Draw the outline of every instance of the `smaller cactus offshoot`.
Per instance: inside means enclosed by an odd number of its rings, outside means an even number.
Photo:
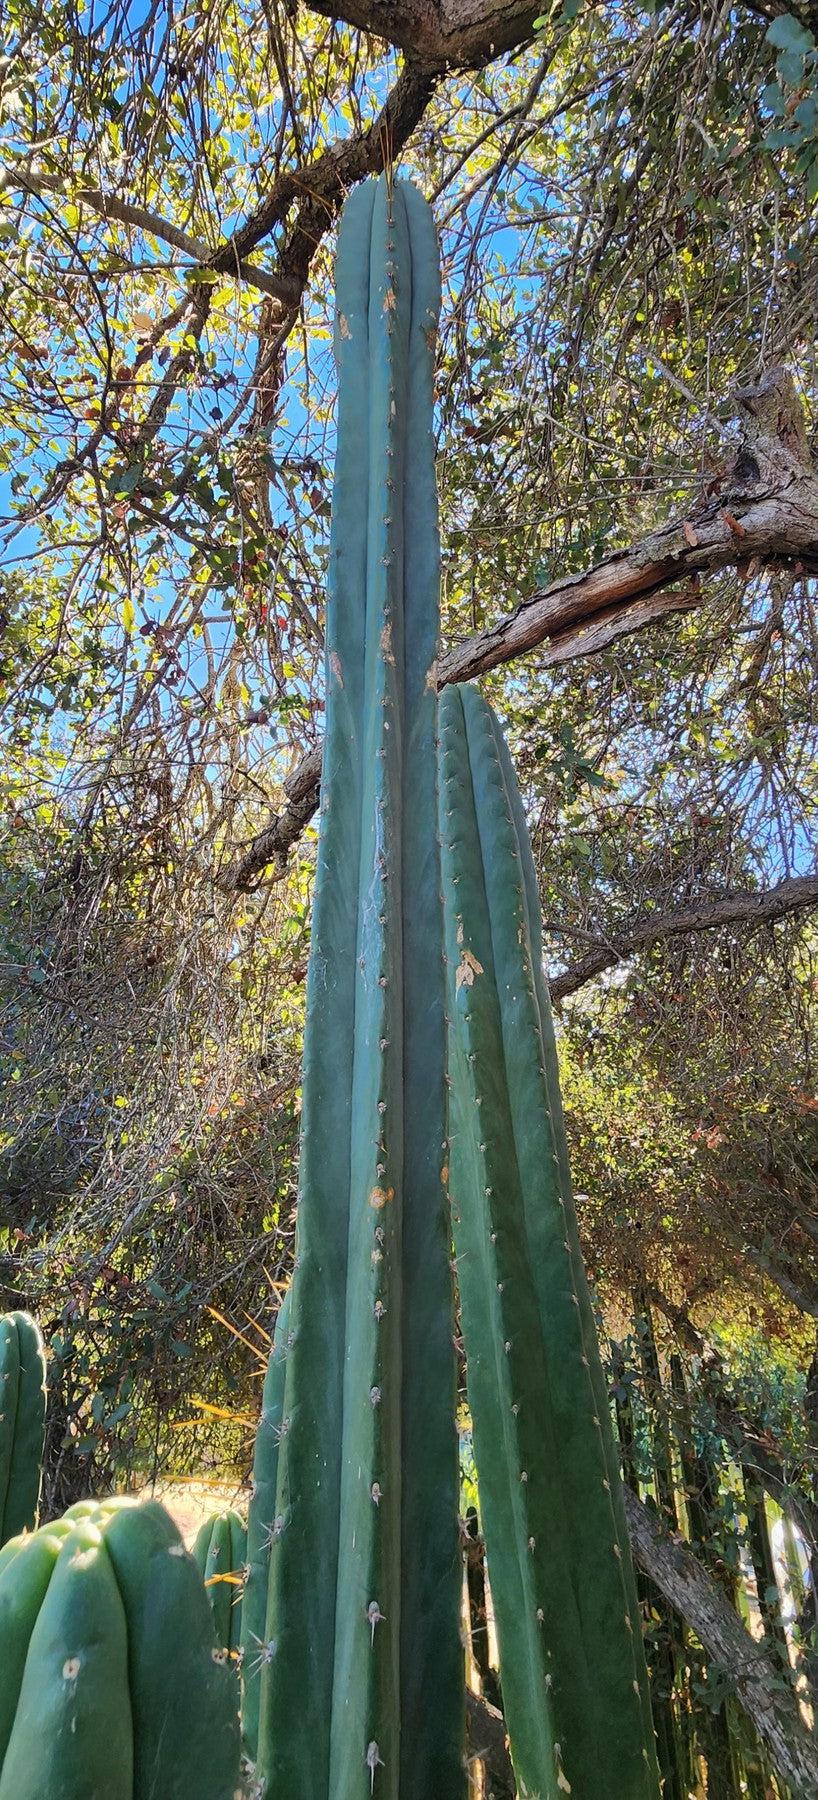
[[[222,1649],[231,1666],[237,1673],[241,1635],[242,1603],[247,1542],[247,1533],[243,1521],[235,1511],[227,1510],[216,1514],[205,1520],[197,1535],[192,1553],[202,1576],[211,1610],[217,1647]]]

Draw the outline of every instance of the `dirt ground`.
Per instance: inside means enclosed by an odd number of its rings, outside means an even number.
[[[141,1497],[145,1499],[154,1498],[161,1501],[175,1522],[187,1547],[191,1548],[199,1528],[206,1517],[216,1512],[233,1508],[246,1519],[249,1495],[246,1487],[214,1480],[198,1480],[182,1483],[160,1483],[145,1489]]]

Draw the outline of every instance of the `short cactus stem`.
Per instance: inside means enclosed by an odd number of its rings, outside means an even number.
[[[12,1312],[0,1316],[0,1548],[9,1539],[26,1530],[33,1530],[37,1522],[41,1484],[46,1402],[46,1364],[42,1337],[36,1321],[26,1312]]]
[[[275,1511],[283,1526],[271,1545],[265,1638],[277,1651],[261,1665],[258,1770],[267,1800],[455,1800],[463,1793],[464,1662],[459,1630],[461,1576],[457,1529],[458,1480],[449,1231],[439,1163],[445,1116],[442,933],[436,815],[434,662],[437,654],[439,559],[432,423],[433,342],[440,300],[439,256],[431,213],[414,187],[383,178],[360,185],[346,203],[339,233],[335,333],[339,402],[327,619],[327,719],[305,1039],[297,1246],[283,1408],[290,1425],[279,1446]]]
[[[499,724],[476,689],[446,689],[439,700],[439,787],[448,982],[450,1101],[450,1190],[480,1503],[497,1624],[505,1714],[519,1790],[546,1800],[653,1800],[659,1789],[642,1644],[629,1623],[638,1612],[606,1391],[576,1225],[560,1101],[554,1036],[542,967],[541,928],[536,879],[520,796]]]
[[[240,1659],[242,1608],[247,1550],[247,1532],[241,1517],[231,1509],[214,1515],[204,1521],[196,1537],[193,1554],[203,1580],[212,1616],[216,1646],[223,1651],[228,1664],[238,1677]]]

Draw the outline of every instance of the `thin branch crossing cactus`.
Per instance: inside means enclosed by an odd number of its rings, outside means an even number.
[[[305,1038],[300,1198],[261,1686],[258,1770],[265,1800],[453,1800],[463,1793],[464,1656],[460,1637],[461,1573],[457,1524],[458,1483],[449,1227],[441,1175],[445,1119],[444,981],[434,753],[439,554],[432,432],[433,351],[440,296],[438,249],[431,212],[416,189],[386,176],[357,188],[345,206],[337,254],[335,342],[339,403],[327,627],[327,731]]]
[[[214,1642],[211,1617],[200,1577],[170,1518],[158,1504],[113,1500],[79,1502],[57,1522],[10,1541],[0,1555],[0,1800],[72,1800],[97,1795],[116,1800],[229,1800],[238,1787],[239,1751],[236,1684]]]
[[[0,1316],[0,1546],[22,1531],[33,1530],[37,1522],[41,1484],[46,1402],[46,1365],[42,1337],[36,1321],[26,1312],[11,1312]]]
[[[501,729],[477,690],[448,688],[440,699],[439,797],[448,980],[450,1099],[450,1192],[480,1499],[498,1632],[503,1700],[519,1793],[545,1800],[655,1800],[658,1783],[638,1606],[621,1496],[621,1480],[572,1200],[552,1023],[543,974],[538,894],[523,810]]]

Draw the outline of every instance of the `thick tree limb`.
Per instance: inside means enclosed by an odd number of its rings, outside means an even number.
[[[626,1487],[623,1492],[632,1549],[636,1560],[683,1620],[691,1627],[709,1655],[731,1679],[737,1697],[765,1745],[778,1772],[796,1795],[813,1800],[818,1796],[818,1743],[804,1724],[796,1696],[775,1670],[762,1644],[754,1640],[719,1586],[684,1543],[669,1538],[647,1507]]]
[[[549,984],[552,999],[557,1002],[574,993],[587,982],[641,950],[672,937],[716,929],[733,924],[761,925],[818,906],[818,874],[785,879],[769,890],[734,890],[716,898],[643,918],[608,943],[602,942],[578,962],[553,978]]]
[[[742,390],[734,398],[744,426],[744,442],[717,491],[697,501],[686,517],[658,528],[639,544],[611,554],[584,574],[568,576],[533,594],[509,616],[457,646],[440,661],[439,684],[470,679],[548,640],[550,650],[562,635],[615,615],[637,598],[653,595],[682,580],[697,582],[702,575],[740,564],[799,564],[803,570],[818,574],[818,476],[809,455],[804,424],[790,375],[776,367],[755,388]]]
[[[542,5],[520,0],[314,0],[314,10],[372,33],[442,69],[480,67],[509,50],[532,40],[534,20],[542,13]]]
[[[639,543],[612,553],[584,573],[567,576],[532,594],[513,613],[444,654],[438,668],[438,686],[468,680],[543,644],[539,664],[548,668],[601,651],[619,638],[702,604],[701,576],[733,566],[786,567],[818,575],[818,475],[810,456],[803,419],[789,373],[776,366],[754,387],[738,391],[733,400],[743,426],[741,446],[716,490],[699,499],[684,518],[658,528]],[[286,853],[318,806],[319,752],[313,750],[284,785],[289,803],[221,877],[226,888],[244,892],[271,862],[277,875],[284,873]]]

